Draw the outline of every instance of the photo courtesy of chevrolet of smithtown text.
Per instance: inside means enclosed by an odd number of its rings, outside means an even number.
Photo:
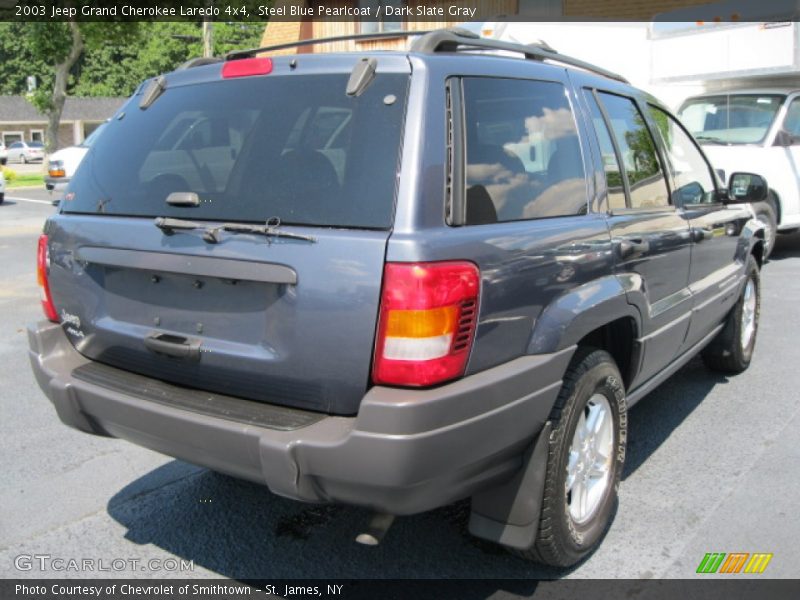
[[[0,0],[0,434],[0,599],[398,598],[421,599],[613,598],[794,599],[800,595],[800,419],[798,359],[800,274],[800,10],[796,0],[163,0]]]

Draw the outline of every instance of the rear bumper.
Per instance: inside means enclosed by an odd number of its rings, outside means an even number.
[[[63,177],[54,178],[47,175],[44,177],[44,181],[46,189],[54,193],[63,193],[66,189],[71,179]]]
[[[435,389],[413,390],[373,387],[365,396],[356,417],[327,416],[291,410],[294,425],[269,426],[269,412],[282,409],[256,402],[222,397],[223,401],[246,406],[245,416],[236,417],[236,411],[205,410],[172,403],[171,397],[197,396],[202,401],[210,396],[102,365],[106,377],[89,381],[80,374],[95,363],[76,352],[59,325],[42,321],[29,327],[30,357],[35,376],[64,423],[82,431],[121,438],[189,462],[267,485],[276,494],[308,502],[344,502],[394,514],[414,514],[455,501],[510,476],[521,466],[521,456],[547,419],[574,347],[549,355],[527,356]],[[159,399],[144,397],[145,391],[159,388]]]

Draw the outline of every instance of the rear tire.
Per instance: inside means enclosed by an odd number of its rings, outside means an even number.
[[[750,364],[756,341],[760,311],[760,277],[758,264],[751,254],[747,261],[745,283],[741,296],[726,318],[724,327],[714,339],[702,352],[702,358],[707,367],[713,370],[734,374],[740,373],[747,369]]]
[[[0,204],[2,204],[4,200],[4,193],[0,193]]]
[[[624,386],[616,364],[608,352],[591,348],[579,348],[565,375],[562,387],[550,417],[553,427],[550,437],[539,529],[535,543],[529,550],[513,550],[521,557],[541,563],[562,567],[571,566],[583,559],[597,547],[608,529],[617,504],[617,492],[624,462],[627,433],[627,418]]]

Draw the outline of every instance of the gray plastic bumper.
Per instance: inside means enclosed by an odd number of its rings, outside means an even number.
[[[281,413],[280,407],[221,396],[234,410],[206,410],[170,400],[195,394],[209,406],[209,394],[172,385],[93,362],[77,352],[59,326],[45,321],[29,326],[30,359],[37,380],[64,423],[85,432],[121,438],[189,462],[267,485],[276,494],[304,501],[349,503],[399,515],[419,513],[463,498],[511,476],[522,465],[522,455],[548,417],[574,347],[549,355],[527,356],[443,386],[424,390],[372,387],[364,397],[357,417],[327,416],[290,409],[289,422],[282,415],[279,426],[271,426],[272,413]],[[88,379],[80,373],[97,364],[105,377]],[[154,390],[160,394],[156,399],[143,395]]]

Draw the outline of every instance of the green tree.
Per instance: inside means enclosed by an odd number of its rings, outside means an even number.
[[[19,95],[27,93],[27,76],[36,76],[38,88],[29,98],[33,105],[48,118],[46,140],[49,153],[56,148],[58,128],[66,96],[129,96],[143,80],[171,71],[190,59],[202,55],[201,22],[43,22],[0,22],[0,94]],[[214,22],[214,53],[220,55],[232,50],[259,46],[264,29],[264,22],[242,22]]]
[[[28,52],[37,59],[47,63],[50,71],[43,79],[42,83],[30,97],[30,101],[48,118],[46,134],[46,148],[49,153],[58,147],[58,129],[66,97],[71,72],[85,51],[92,52],[111,39],[118,43],[128,43],[137,37],[138,23],[92,22],[71,22],[28,22],[23,42],[27,45]],[[52,85],[47,85],[51,75]]]

